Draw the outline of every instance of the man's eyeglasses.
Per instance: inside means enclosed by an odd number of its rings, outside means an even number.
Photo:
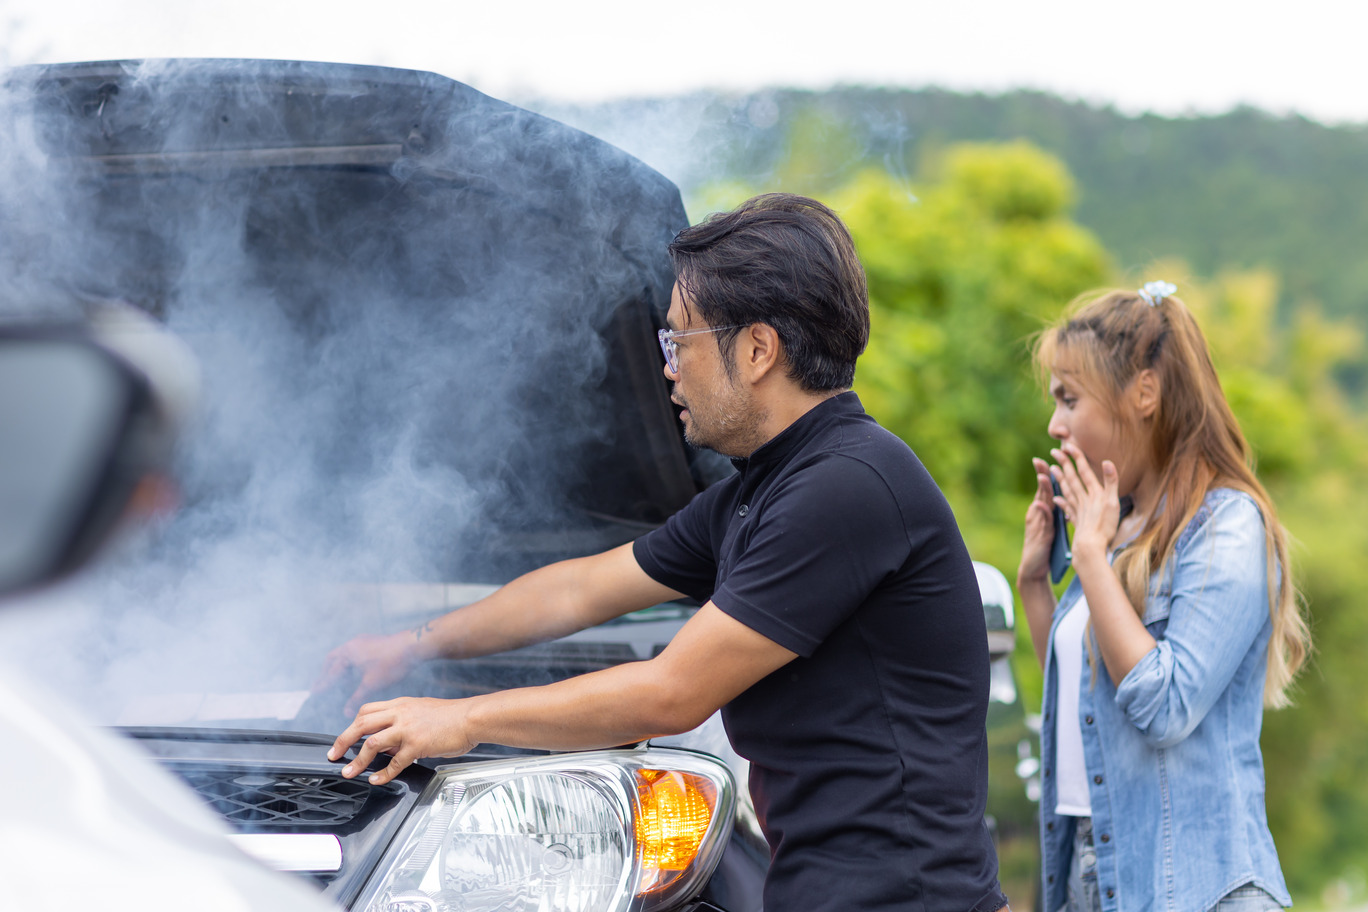
[[[658,330],[658,339],[666,361],[671,373],[679,373],[678,360],[678,344],[673,340],[686,336],[698,334],[713,333],[732,328],[738,328],[741,324],[732,324],[723,326],[692,330],[672,330],[664,329]]]

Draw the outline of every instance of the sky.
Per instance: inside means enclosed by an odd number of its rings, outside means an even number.
[[[546,99],[581,102],[612,98],[684,94],[699,89],[741,92],[769,86],[820,88],[843,83],[999,92],[1016,88],[1046,89],[1069,98],[1168,115],[1219,113],[1245,103],[1278,114],[1294,112],[1331,124],[1368,122],[1368,55],[1362,51],[1363,5],[1349,0],[1310,0],[1273,6],[1205,0],[1152,0],[1124,3],[1071,0],[943,0],[935,3],[880,0],[694,0],[688,3],[654,3],[643,0],[500,0],[394,0],[362,3],[354,0],[0,0],[0,61],[13,64],[150,57],[243,57],[323,60],[432,70],[507,100]]]

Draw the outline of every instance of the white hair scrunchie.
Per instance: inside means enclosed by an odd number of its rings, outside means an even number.
[[[1174,284],[1161,280],[1147,282],[1137,293],[1152,307],[1160,305],[1165,298],[1176,293],[1177,289]]]

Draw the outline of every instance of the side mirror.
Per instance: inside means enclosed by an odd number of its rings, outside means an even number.
[[[29,328],[0,328],[0,594],[8,594],[50,582],[77,568],[104,542],[124,514],[137,487],[158,466],[166,453],[164,423],[147,376],[81,328]]]
[[[1015,625],[1012,589],[1004,575],[996,568],[986,563],[973,561],[982,599],[991,661],[995,661],[1011,654],[1015,646]]]
[[[1004,704],[1013,704],[1018,697],[1009,659],[1015,645],[1015,625],[1012,589],[1004,575],[992,565],[975,561],[974,566],[982,598],[990,659],[990,700]]]

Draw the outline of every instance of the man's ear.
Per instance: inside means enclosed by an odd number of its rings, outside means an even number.
[[[772,326],[764,323],[754,323],[745,328],[737,337],[735,351],[738,366],[754,383],[759,381],[777,367],[782,360],[782,345],[776,332]]]
[[[1158,407],[1161,391],[1161,385],[1158,375],[1151,369],[1145,369],[1137,375],[1131,386],[1132,402],[1140,418],[1145,419],[1151,418]]]

